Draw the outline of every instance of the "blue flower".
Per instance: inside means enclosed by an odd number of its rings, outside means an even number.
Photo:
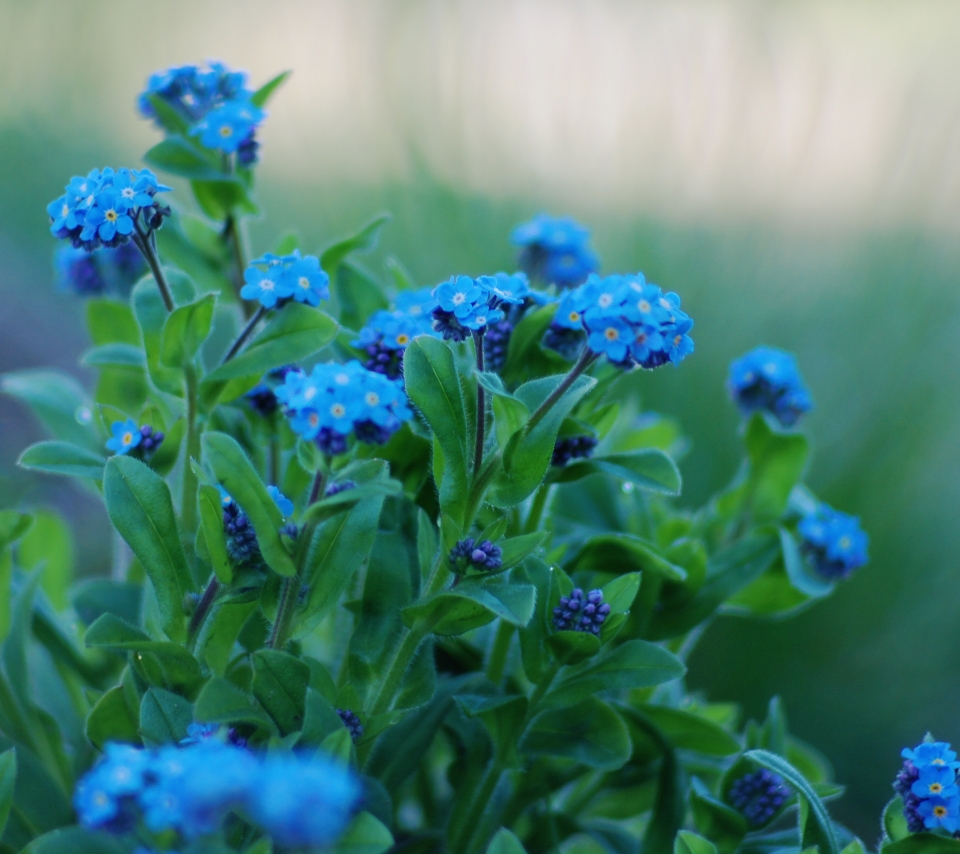
[[[294,505],[292,501],[284,496],[277,487],[272,485],[267,487],[267,492],[273,500],[284,517],[290,517],[294,511]]]
[[[762,769],[737,779],[733,784],[728,794],[729,800],[744,816],[752,826],[759,827],[769,823],[776,815],[791,794],[790,790],[779,775],[767,769]]]
[[[138,426],[134,420],[129,419],[125,422],[117,421],[111,425],[112,438],[106,442],[106,447],[116,454],[123,455],[135,448],[141,443],[142,435]]]
[[[292,847],[318,847],[331,843],[342,833],[359,803],[361,792],[358,781],[346,767],[318,757],[308,759],[278,755],[273,755],[264,760],[260,768],[257,788],[247,798],[246,811],[253,820],[280,845]]]
[[[502,564],[502,549],[488,540],[477,542],[471,537],[457,542],[449,554],[449,560],[456,571],[463,568],[483,571],[500,568]]]
[[[199,136],[200,142],[204,147],[228,153],[235,153],[267,115],[248,100],[231,100],[213,109],[192,127],[189,132],[191,136]]]
[[[321,269],[319,259],[315,256],[296,257],[292,263],[285,265],[276,285],[277,294],[284,298],[292,298],[299,302],[317,306],[323,300],[329,299],[329,275]]]
[[[94,205],[86,212],[83,229],[81,233],[81,241],[91,241],[97,237],[106,244],[112,241],[116,235],[127,236],[133,232],[134,228],[131,212],[132,204],[112,187],[106,187],[98,193]]]
[[[395,301],[395,309],[413,317],[429,317],[438,304],[436,299],[433,295],[434,289],[429,287],[416,290],[398,292]]]
[[[251,263],[244,272],[245,283],[240,292],[241,298],[249,300],[257,300],[265,308],[273,308],[277,304],[279,297],[277,290],[277,272],[273,269],[269,268],[265,271]]]
[[[509,343],[515,325],[509,319],[503,319],[487,328],[483,341],[485,364],[487,370],[498,372],[504,367],[509,350]]]
[[[911,786],[912,793],[921,798],[927,798],[935,796],[943,798],[948,798],[958,794],[958,788],[956,784],[956,772],[951,767],[928,765],[920,768],[918,778]]]
[[[510,275],[504,272],[499,272],[492,276],[482,276],[477,279],[478,285],[484,288],[494,299],[495,304],[499,305],[504,304],[521,305],[530,293],[529,283],[525,274],[521,272]]]
[[[758,347],[731,363],[727,385],[732,397],[744,415],[757,411],[768,411],[785,427],[792,427],[804,413],[813,408],[812,400],[804,384],[793,356],[784,351],[768,347]]]
[[[104,293],[108,288],[108,283],[101,272],[94,253],[70,246],[62,246],[57,252],[55,257],[58,285],[61,290],[68,291],[81,296],[95,296]]]
[[[622,363],[626,360],[635,336],[625,320],[614,313],[598,312],[591,317],[587,339],[587,345],[594,353],[606,355],[609,360],[614,363]]]
[[[515,228],[511,236],[512,242],[521,247],[520,266],[531,278],[557,284],[561,287],[575,286],[583,282],[598,266],[597,257],[588,247],[589,231],[568,217],[556,219],[544,214],[538,214],[534,219]]]
[[[172,68],[152,75],[149,79],[146,90],[139,96],[138,107],[141,113],[148,118],[158,118],[150,96],[157,96],[167,103],[189,124],[202,118],[209,110],[234,98],[247,99],[253,93],[246,89],[246,74],[242,72],[231,72],[223,63],[213,62],[206,67],[191,65]]]
[[[801,520],[797,529],[802,538],[801,550],[819,573],[830,579],[844,578],[868,561],[868,535],[860,529],[858,518],[835,510],[822,503],[816,510]]]
[[[955,795],[947,798],[934,797],[921,801],[917,809],[918,814],[924,819],[924,826],[931,830],[941,828],[953,833],[960,829],[960,796]]]
[[[578,330],[583,330],[583,313],[584,309],[579,291],[571,290],[564,293],[561,297],[552,321],[554,325],[565,329]]]
[[[97,829],[107,825],[117,818],[121,808],[120,799],[112,794],[102,778],[94,770],[79,781],[74,792],[73,802],[80,824],[88,829]]]
[[[476,283],[473,279],[461,275],[439,285],[435,288],[434,295],[440,308],[453,314],[458,320],[467,317],[472,314],[476,307],[481,304],[485,305],[488,297],[488,291]]]
[[[960,769],[960,764],[957,760],[957,753],[951,749],[951,744],[943,742],[928,742],[924,741],[912,750],[905,748],[901,754],[904,759],[908,759],[919,769],[927,766],[944,767],[955,769]]]

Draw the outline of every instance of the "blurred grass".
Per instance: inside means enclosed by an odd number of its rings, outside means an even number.
[[[672,226],[641,218],[588,218],[606,271],[642,269],[654,281],[680,293],[695,322],[696,354],[678,369],[668,368],[643,377],[645,404],[680,418],[694,444],[684,463],[684,502],[694,506],[732,477],[739,459],[738,420],[723,387],[728,360],[760,342],[795,350],[818,406],[805,426],[816,447],[808,482],[825,500],[861,516],[872,538],[872,562],[830,600],[783,624],[721,619],[708,632],[692,662],[691,683],[718,700],[739,700],[749,714],[760,715],[770,694],[782,694],[795,732],[827,753],[850,792],[836,807],[837,815],[871,841],[903,745],[916,743],[928,728],[944,739],[960,740],[955,713],[960,688],[949,677],[960,663],[960,631],[953,606],[960,458],[956,437],[960,335],[960,250],[955,241],[917,232],[858,233],[792,232],[745,226]],[[454,272],[478,274],[512,266],[509,228],[538,207],[526,200],[495,201],[457,191],[423,172],[412,181],[375,187],[332,185],[321,188],[274,182],[259,191],[266,215],[250,227],[252,249],[259,252],[292,227],[299,229],[308,250],[348,232],[380,210],[393,211],[381,247],[363,262],[380,275],[385,257],[396,255],[421,284],[432,284]],[[0,370],[53,363],[89,380],[74,364],[85,343],[81,302],[54,292],[44,208],[71,175],[110,162],[136,163],[136,153],[89,134],[69,138],[41,122],[0,128]],[[109,533],[98,504],[65,481],[30,478],[12,466],[21,449],[39,436],[36,427],[12,402],[0,402],[0,491],[4,505],[52,500],[72,516],[84,573],[104,572],[109,562]]]

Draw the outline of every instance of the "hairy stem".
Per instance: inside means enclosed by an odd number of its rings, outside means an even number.
[[[224,364],[234,358],[253,332],[258,323],[261,321],[268,311],[265,307],[260,306],[254,315],[250,318],[233,343],[224,358],[222,363]]]
[[[514,626],[506,621],[501,620],[496,633],[491,649],[486,670],[487,677],[493,684],[498,685],[503,677],[514,632]]]
[[[532,431],[547,413],[563,396],[570,388],[578,377],[596,360],[597,356],[591,351],[586,346],[577,361],[564,379],[551,394],[547,397],[530,418],[526,428],[528,432]]]
[[[211,576],[207,586],[190,620],[188,628],[188,647],[192,650],[204,622],[216,598],[220,585],[215,576]]]
[[[226,219],[223,232],[223,239],[229,245],[233,259],[234,274],[232,280],[236,296],[246,317],[250,317],[253,310],[252,305],[240,297],[240,292],[244,284],[244,275],[246,267],[242,238],[237,220],[233,214],[229,214]]]
[[[139,224],[139,219],[134,219],[134,225],[136,236],[131,238],[149,265],[167,311],[172,312],[176,307],[168,284],[163,273],[155,246]]]
[[[484,837],[486,822],[483,821],[484,814],[501,779],[504,770],[496,755],[490,762],[479,785],[476,790],[465,819],[460,825],[462,829],[455,839],[450,840],[450,850],[466,854],[471,854],[486,841]]]
[[[188,365],[185,369],[185,391],[187,432],[186,443],[186,455],[182,479],[181,519],[184,534],[189,540],[195,534],[197,527],[197,493],[198,487],[197,476],[189,460],[193,459],[200,460],[200,437],[197,422],[198,400],[198,385],[196,371],[193,365]]]
[[[476,420],[474,466],[473,470],[475,478],[480,471],[483,459],[483,453],[485,438],[485,390],[478,380],[477,389]],[[483,372],[484,365],[483,329],[473,334],[476,356],[476,366],[478,372]]]

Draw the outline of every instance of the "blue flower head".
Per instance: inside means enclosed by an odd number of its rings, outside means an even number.
[[[857,517],[848,515],[822,504],[816,510],[801,520],[797,529],[802,539],[801,550],[819,573],[829,579],[845,578],[858,568],[866,563],[869,538],[861,529]]]
[[[603,601],[603,594],[601,590],[593,590],[585,595],[581,588],[576,588],[567,596],[561,596],[559,603],[553,610],[553,628],[557,631],[569,630],[599,635],[603,624],[611,612],[611,606]]]
[[[785,427],[794,426],[802,415],[812,409],[812,400],[800,374],[794,357],[785,351],[768,347],[758,347],[731,363],[727,385],[731,395],[744,415],[757,411],[768,411]]]
[[[175,110],[190,125],[202,118],[212,109],[236,98],[247,100],[252,94],[246,87],[246,73],[232,71],[220,62],[211,62],[205,66],[187,65],[156,73],[149,78],[146,90],[138,97],[138,108],[145,117],[157,119],[156,111],[150,96],[158,97]]]
[[[511,236],[512,242],[521,248],[520,266],[530,278],[565,287],[572,287],[580,284],[599,267],[597,258],[588,245],[590,232],[570,218],[553,218],[545,214],[539,214],[534,219],[515,228]]]
[[[510,275],[503,272],[499,272],[492,276],[481,276],[477,281],[491,296],[496,305],[521,305],[530,294],[530,289],[527,277],[524,273],[520,272]]]
[[[246,99],[235,99],[226,102],[210,111],[189,130],[190,136],[198,136],[201,144],[207,148],[221,151],[228,154],[235,153],[244,142],[249,139],[258,126],[266,116],[265,112]]]
[[[284,496],[277,487],[272,485],[267,487],[267,492],[276,504],[282,515],[286,518],[290,517],[294,511],[294,505],[292,501]]]
[[[759,827],[767,824],[773,819],[792,793],[779,775],[767,769],[762,769],[737,779],[733,784],[728,795],[730,801],[744,816],[752,826]]]
[[[914,795],[923,798],[935,797],[948,798],[958,795],[958,787],[956,783],[956,773],[954,769],[944,766],[927,765],[920,768],[918,778],[911,786],[911,790]]]
[[[250,262],[244,274],[245,284],[240,293],[243,299],[256,300],[265,308],[273,308],[292,299],[313,306],[318,306],[321,300],[329,299],[329,275],[320,268],[319,259],[315,256],[301,256],[298,249],[291,254],[282,257],[269,253]]]
[[[412,317],[429,317],[438,304],[434,295],[434,289],[429,287],[416,290],[402,291],[397,294],[395,301],[396,310]]]
[[[901,754],[904,759],[908,759],[919,769],[929,766],[950,768],[955,770],[960,768],[960,764],[957,760],[957,753],[951,749],[951,744],[944,742],[925,741],[912,750],[905,748]]]
[[[932,797],[921,801],[917,809],[918,814],[923,818],[925,827],[930,830],[943,829],[951,833],[956,832],[960,826],[960,796],[955,795],[951,797]]]
[[[119,455],[127,454],[141,443],[142,437],[140,429],[134,420],[129,419],[124,422],[120,421],[114,422],[111,427],[112,437],[106,443],[107,449]]]

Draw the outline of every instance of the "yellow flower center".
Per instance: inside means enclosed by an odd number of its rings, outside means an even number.
[[[937,758],[933,760],[932,760],[931,764],[941,766],[945,764],[945,761],[941,758]]]
[[[936,817],[941,818],[945,817],[948,813],[946,806],[939,805],[934,807],[933,812]]]
[[[568,316],[569,320],[572,322],[576,322],[580,320],[580,316],[579,312],[575,311],[571,311]]]
[[[69,206],[65,203],[62,208],[61,216],[66,217],[69,213]]]
[[[112,209],[105,211],[105,218],[107,221],[114,222],[117,220],[118,216],[117,212]]]
[[[614,328],[610,327],[605,330],[604,334],[605,338],[609,341],[616,341],[619,337],[619,332]]]
[[[842,536],[838,543],[839,547],[843,550],[849,549],[851,545],[851,539],[847,536]]]
[[[123,436],[122,441],[123,445],[128,445],[132,443],[133,437],[132,432],[127,431]]]
[[[929,791],[934,794],[938,794],[943,791],[943,786],[939,782],[935,782],[929,785]]]
[[[410,340],[408,335],[401,333],[396,336],[397,343],[401,345],[406,345]]]
[[[676,335],[674,339],[674,346],[679,346],[682,340],[682,335]]]
[[[219,130],[220,135],[225,138],[230,137],[233,133],[233,128],[228,125],[223,125]]]

